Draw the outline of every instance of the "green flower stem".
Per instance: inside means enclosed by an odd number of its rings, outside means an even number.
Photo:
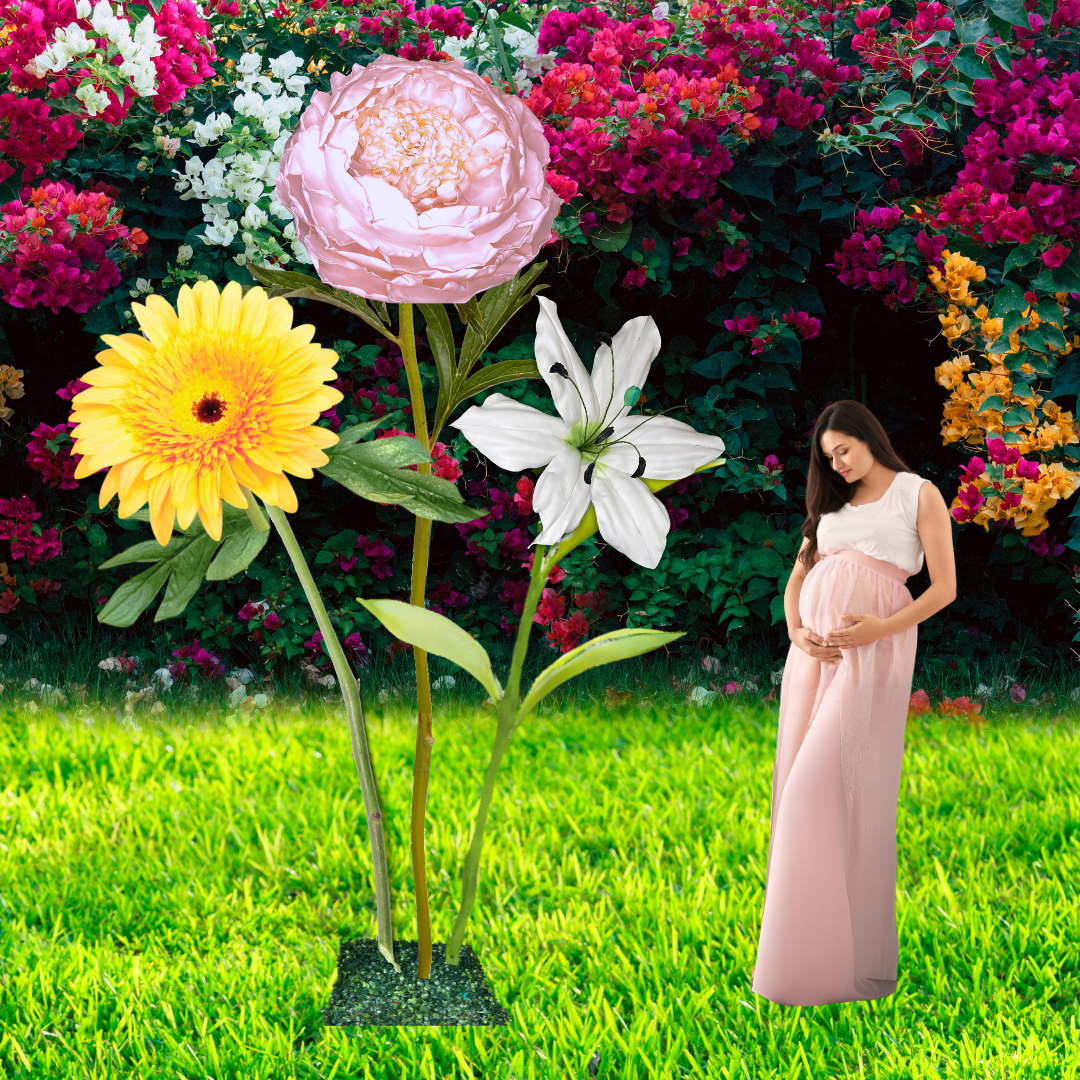
[[[445,952],[445,963],[457,966],[467,923],[475,902],[483,837],[498,770],[518,721],[521,674],[533,624],[533,619],[549,574],[556,562],[544,559],[544,548],[538,547],[535,551],[531,576],[515,644],[507,687],[497,706],[497,728],[491,756],[485,777],[471,841],[462,872],[462,899]]]
[[[257,500],[254,495],[249,489],[241,487],[241,491],[244,493],[247,503],[246,510],[252,525],[256,532],[266,532],[270,530],[270,525],[260,508]]]
[[[401,969],[393,954],[393,941],[391,901],[382,818],[377,796],[361,702],[356,679],[352,673],[337,635],[285,513],[278,506],[267,506],[267,511],[285,546],[294,566],[323,637],[323,642],[330,656],[342,693],[352,741],[353,754],[363,795],[371,845],[375,885],[379,950],[398,973]]]
[[[425,826],[426,804],[434,739],[433,735],[430,679],[426,651],[414,647],[418,713],[413,781],[410,838],[417,916],[418,978],[429,979],[432,957],[432,938],[429,903],[426,879]],[[401,303],[399,307],[398,345],[401,349],[409,387],[415,435],[427,451],[431,449],[422,384],[417,360],[412,304]],[[410,603],[424,608],[433,520],[415,517]],[[418,471],[431,474],[430,463],[418,465]]]

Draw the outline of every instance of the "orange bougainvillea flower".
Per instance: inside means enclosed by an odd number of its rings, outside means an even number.
[[[156,294],[132,308],[144,335],[102,336],[110,348],[96,355],[101,366],[81,377],[91,387],[73,398],[73,454],[83,455],[74,476],[81,479],[108,467],[98,500],[103,507],[119,492],[119,517],[129,517],[148,502],[154,535],[162,546],[168,543],[175,521],[186,530],[197,512],[208,535],[221,539],[223,499],[239,509],[248,505],[243,486],[267,503],[295,513],[298,501],[285,473],[307,478],[329,459],[322,451],[339,440],[330,430],[315,425],[320,413],[343,399],[341,391],[323,384],[335,377],[336,353],[311,343],[314,326],[292,327],[292,308],[285,298],[269,299],[261,287],[244,293],[235,281],[220,292],[212,281],[181,287],[176,309]]]
[[[923,689],[919,689],[912,694],[909,699],[909,703],[908,714],[909,718],[916,715],[924,715],[932,710],[927,692]]]

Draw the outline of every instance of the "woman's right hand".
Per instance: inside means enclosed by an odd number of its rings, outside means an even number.
[[[842,659],[842,652],[839,647],[822,645],[822,636],[806,626],[799,628],[789,635],[792,642],[814,659],[826,663],[834,663]]]

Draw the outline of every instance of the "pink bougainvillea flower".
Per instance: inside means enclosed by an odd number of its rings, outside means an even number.
[[[276,187],[279,200],[294,214],[296,230],[323,282],[370,299],[398,303],[464,303],[477,294],[512,279],[548,242],[561,202],[545,179],[550,152],[541,122],[517,96],[506,95],[457,61],[408,60],[385,53],[365,67],[356,64],[350,74],[333,73],[330,93],[316,92],[284,151]]]

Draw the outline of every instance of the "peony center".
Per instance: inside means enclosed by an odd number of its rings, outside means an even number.
[[[215,425],[223,419],[228,409],[228,404],[218,393],[210,392],[205,394],[192,405],[191,412],[197,422],[207,425]]]
[[[493,165],[490,154],[476,146],[474,137],[447,108],[406,101],[378,111],[363,111],[355,117],[360,139],[356,156],[373,174],[393,185],[421,211],[437,206],[455,205],[472,178]]]

